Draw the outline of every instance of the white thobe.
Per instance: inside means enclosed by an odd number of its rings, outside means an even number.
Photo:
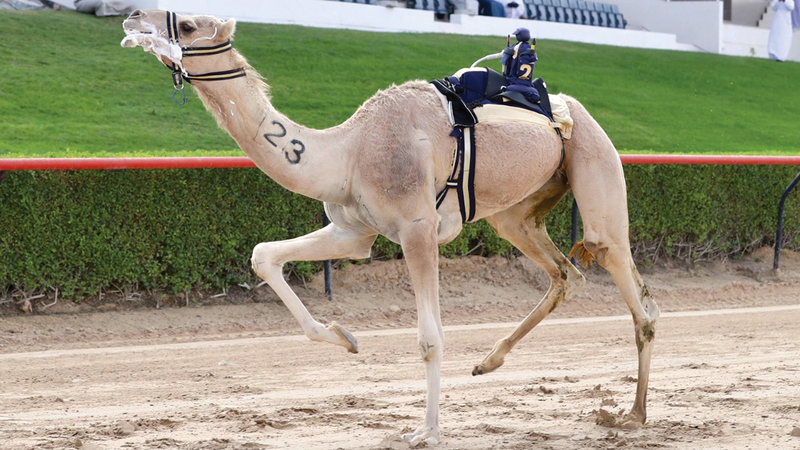
[[[771,59],[775,60],[784,61],[788,56],[791,46],[793,32],[791,15],[795,5],[794,0],[786,0],[782,2],[778,0],[771,0],[771,6],[775,11],[772,21],[768,41],[768,52]]]
[[[514,7],[510,7],[508,5],[504,6],[506,18],[517,19],[519,19],[523,16],[522,11],[520,6]]]

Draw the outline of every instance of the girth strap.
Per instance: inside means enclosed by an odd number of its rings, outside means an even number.
[[[474,221],[475,214],[475,200],[474,185],[476,153],[475,148],[474,126],[462,127],[456,126],[451,134],[457,141],[457,147],[454,156],[452,173],[448,179],[445,187],[437,196],[436,208],[440,207],[450,189],[456,189],[458,196],[460,211],[463,223]]]

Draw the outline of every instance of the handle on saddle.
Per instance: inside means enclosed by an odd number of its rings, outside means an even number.
[[[474,68],[475,67],[480,63],[486,60],[498,59],[502,58],[503,54],[503,52],[498,52],[500,53],[492,54],[488,55],[481,58],[474,62],[470,67],[470,68]]]

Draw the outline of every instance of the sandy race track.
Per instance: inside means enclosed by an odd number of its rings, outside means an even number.
[[[349,266],[334,273],[334,302],[325,300],[319,279],[296,289],[317,319],[342,323],[358,337],[361,352],[355,356],[338,347],[307,341],[286,309],[265,286],[213,307],[198,296],[188,307],[142,308],[136,301],[107,298],[86,306],[55,305],[43,313],[22,314],[0,309],[0,449],[14,449],[210,449],[405,449],[399,435],[416,427],[424,414],[424,370],[417,351],[413,299],[401,260]],[[800,315],[800,256],[786,254],[779,274],[772,274],[768,248],[743,261],[684,269],[662,268],[642,272],[662,310],[652,367],[647,425],[638,429],[617,429],[613,419],[630,407],[635,387],[636,356],[631,319],[607,274],[589,270],[587,288],[557,310],[514,349],[498,372],[472,378],[472,366],[535,305],[546,287],[546,277],[528,261],[472,258],[443,262],[441,291],[446,343],[441,409],[442,441],[436,449],[800,449]]]

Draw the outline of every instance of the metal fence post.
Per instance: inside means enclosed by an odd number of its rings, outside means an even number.
[[[794,189],[800,180],[800,173],[798,173],[791,183],[786,188],[783,193],[779,203],[777,227],[775,245],[773,267],[774,271],[779,269],[780,252],[782,244],[783,224],[785,202],[789,193]]]
[[[578,222],[579,212],[576,200],[573,198],[572,206],[571,239],[571,249],[574,247],[578,239]],[[575,258],[569,258],[572,264],[577,266]]]
[[[333,300],[332,299],[332,260],[326,260],[323,262],[324,270],[324,279],[325,293],[329,301]],[[323,210],[323,217],[322,221],[323,227],[327,226],[330,222],[325,212]]]

